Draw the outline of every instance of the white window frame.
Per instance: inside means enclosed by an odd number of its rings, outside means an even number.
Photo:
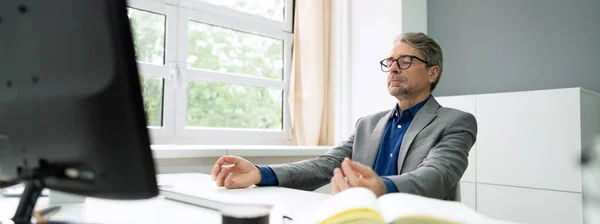
[[[169,40],[176,36],[177,21],[176,19],[177,11],[176,7],[171,6],[154,1],[142,0],[128,0],[128,7],[132,8],[160,14],[165,16],[165,34],[164,65],[159,65],[142,62],[137,62],[138,69],[140,74],[145,77],[161,78],[164,80],[163,87],[162,127],[149,126],[148,129],[152,142],[161,141],[175,137],[175,128],[174,124],[175,114],[175,90],[176,88],[173,75],[176,68],[175,64],[176,60],[176,41]]]
[[[153,144],[192,144],[215,145],[287,145],[291,143],[291,125],[287,98],[289,91],[289,80],[291,72],[293,13],[293,0],[285,0],[285,21],[281,22],[242,12],[227,7],[214,5],[198,0],[129,0],[128,6],[134,8],[166,15],[165,60],[164,66],[138,62],[138,66],[141,74],[151,77],[159,77],[164,79],[163,110],[163,127],[148,127]],[[270,87],[283,90],[283,108],[282,112],[283,128],[279,130],[255,129],[203,128],[186,127],[187,97],[187,87],[189,82],[196,80],[213,81],[226,83],[259,87]],[[283,40],[284,61],[283,80],[278,80],[246,75],[187,68],[188,46],[188,24],[190,20],[281,40]]]

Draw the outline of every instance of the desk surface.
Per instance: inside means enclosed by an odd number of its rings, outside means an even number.
[[[290,217],[302,216],[312,211],[315,206],[324,202],[332,195],[279,187],[252,187],[241,189],[225,189],[216,186],[209,175],[199,174],[169,174],[171,175],[159,176],[159,185],[165,184],[174,186],[164,188],[163,194],[171,199],[182,200],[189,203],[194,203],[217,209],[219,204],[255,203],[266,204],[274,205],[276,215],[282,216],[282,213]],[[190,199],[194,197],[199,200]]]
[[[175,201],[165,199],[161,196],[152,199],[128,201],[110,200],[91,198],[87,198],[85,203],[69,204],[62,204],[59,212],[50,218],[51,220],[62,221],[74,221],[86,223],[186,223],[202,221],[200,223],[221,223],[221,217],[218,211]],[[218,190],[223,194],[227,194],[231,197],[242,197],[253,199],[263,198],[261,203],[267,202],[288,209],[298,208],[304,211],[314,200],[314,205],[318,204],[327,199],[329,195],[313,192],[309,192],[277,187],[239,189],[241,190],[227,190],[216,187],[208,175],[200,174],[167,174],[158,176],[159,184],[164,184],[192,188],[196,187],[204,192],[208,189]],[[18,198],[0,198],[0,220],[6,220],[11,218],[18,204]],[[50,206],[47,197],[43,197],[38,200],[36,210]],[[275,213],[271,217],[271,223],[282,223],[282,218]],[[299,204],[289,198],[303,198],[303,202]]]

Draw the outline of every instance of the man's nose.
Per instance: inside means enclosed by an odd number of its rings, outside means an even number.
[[[396,74],[401,73],[401,69],[399,67],[397,62],[393,62],[395,63],[392,63],[391,68],[390,66],[389,73],[392,74]]]

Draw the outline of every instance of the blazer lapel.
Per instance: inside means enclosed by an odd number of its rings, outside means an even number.
[[[437,112],[439,105],[437,101],[432,96],[427,102],[419,111],[415,116],[408,129],[403,139],[400,149],[400,155],[398,159],[398,171],[401,175],[404,161],[412,143],[418,133],[423,129],[437,116]]]
[[[370,138],[367,151],[364,158],[364,165],[369,167],[373,167],[376,158],[379,150],[380,145],[388,123],[392,114],[394,110],[390,110],[385,116],[380,119],[375,128]]]

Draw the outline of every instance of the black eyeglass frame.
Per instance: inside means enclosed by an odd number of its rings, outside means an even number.
[[[403,55],[399,57],[395,59],[394,59],[390,57],[384,59],[380,61],[381,68],[383,72],[389,72],[389,68],[393,65],[394,61],[401,70],[404,70],[409,69],[413,62],[413,59],[416,59],[424,63],[429,67],[429,65],[427,61],[425,61],[425,60],[413,55]],[[402,58],[410,58],[410,62],[408,66],[405,68],[404,69],[401,65],[400,67],[399,59],[401,59]],[[384,62],[391,59],[393,61],[392,62],[388,67]]]

